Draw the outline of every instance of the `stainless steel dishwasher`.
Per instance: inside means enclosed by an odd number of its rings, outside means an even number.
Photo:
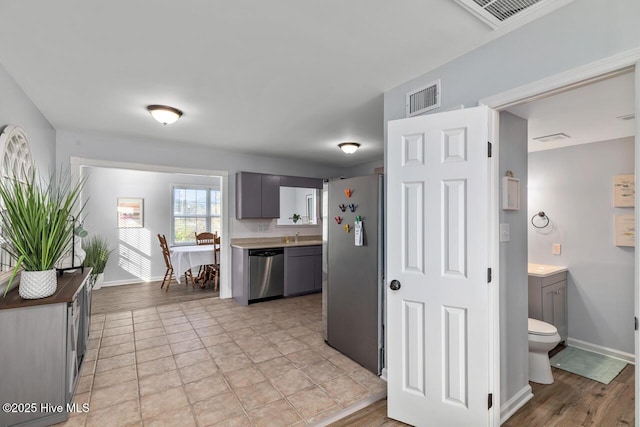
[[[254,302],[258,300],[284,296],[284,252],[283,248],[273,248],[271,249],[257,249],[249,250],[249,262],[250,266],[249,277],[249,302]]]

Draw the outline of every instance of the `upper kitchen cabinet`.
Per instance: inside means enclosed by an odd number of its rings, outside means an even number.
[[[236,219],[263,218],[280,218],[280,176],[246,172],[238,172],[236,175]]]

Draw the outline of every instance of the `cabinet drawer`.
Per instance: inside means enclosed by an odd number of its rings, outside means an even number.
[[[295,247],[285,248],[285,252],[286,256],[291,257],[301,256],[316,255],[322,255],[322,246],[318,245],[314,246]]]
[[[566,280],[567,274],[566,272],[559,272],[561,273],[554,274],[550,276],[546,277],[539,278],[541,286],[545,287],[546,286]]]

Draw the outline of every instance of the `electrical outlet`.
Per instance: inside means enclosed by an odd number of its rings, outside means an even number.
[[[509,242],[510,240],[510,224],[506,223],[502,224],[500,224],[500,237],[499,241],[502,242]]]
[[[561,244],[557,243],[554,243],[552,247],[552,254],[556,255],[560,255],[561,253]]]

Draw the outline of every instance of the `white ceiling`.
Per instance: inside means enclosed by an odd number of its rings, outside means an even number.
[[[172,141],[178,144],[198,144],[223,149],[310,160],[338,166],[354,165],[383,157],[383,93],[508,31],[493,31],[452,0],[351,0],[302,1],[298,0],[205,0],[112,0],[100,2],[81,0],[3,0],[0,4],[0,61],[56,129],[97,131],[110,134]],[[166,104],[185,111],[179,123],[164,127],[151,119],[144,107],[150,104]],[[350,157],[336,149],[341,141],[359,141],[362,149]]]
[[[635,113],[634,100],[634,72],[624,74],[594,83],[546,98],[508,108],[507,111],[528,120],[529,151],[531,152],[632,136],[635,134],[635,120],[622,120],[617,117]],[[571,137],[569,139],[547,142],[539,142],[532,138],[564,132]]]

